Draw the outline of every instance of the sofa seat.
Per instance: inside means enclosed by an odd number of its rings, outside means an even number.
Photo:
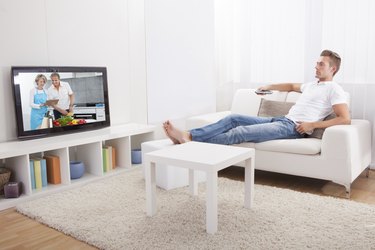
[[[237,144],[237,146],[254,148],[258,150],[273,152],[290,153],[294,154],[315,155],[320,153],[321,149],[321,140],[313,138],[302,138],[300,139],[285,139],[275,140],[258,143],[245,143]]]

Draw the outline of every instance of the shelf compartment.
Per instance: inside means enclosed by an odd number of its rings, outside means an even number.
[[[103,175],[102,166],[102,155],[101,142],[93,142],[95,143],[90,143],[82,145],[70,147],[69,150],[69,160],[72,161],[81,161],[84,163],[85,167],[85,172],[84,176],[86,173],[91,174],[97,176],[101,176]],[[69,180],[70,178],[70,169],[68,166],[69,176]],[[83,177],[79,178],[80,179]]]
[[[120,138],[103,141],[103,146],[111,146],[115,148],[116,152],[116,168],[120,167],[129,168],[131,167],[130,137],[126,136],[128,137],[122,137]]]
[[[62,149],[58,149],[46,151],[45,150],[44,155],[48,156],[55,155],[53,156],[58,156],[60,161],[60,170],[61,180],[61,184],[69,184],[70,182],[69,160],[69,156],[68,149],[66,148],[60,148]],[[52,184],[48,184],[48,185],[57,186],[58,184],[56,185]]]
[[[23,182],[22,183],[22,193],[29,195],[32,193],[31,180],[30,178],[29,155],[19,155],[21,156],[10,157],[5,159],[5,167],[11,170],[10,182],[11,181]]]

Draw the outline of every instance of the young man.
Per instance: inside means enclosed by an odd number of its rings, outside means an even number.
[[[317,81],[303,84],[296,84],[290,83],[262,86],[259,90],[296,91],[302,93],[295,105],[290,110],[286,116],[269,118],[270,117],[256,117],[232,114],[213,124],[188,131],[182,131],[176,128],[168,121],[164,122],[163,125],[166,135],[176,144],[183,143],[190,141],[195,141],[229,145],[245,142],[261,142],[270,140],[281,139],[302,138],[306,134],[311,134],[315,128],[326,128],[335,125],[351,124],[351,120],[347,104],[346,96],[341,86],[334,82],[333,78],[340,68],[341,60],[340,56],[335,52],[328,50],[323,50],[315,68]],[[336,118],[330,120],[322,121],[325,117],[333,112],[336,114]]]
[[[54,111],[54,117],[55,119],[59,119],[62,115],[66,115],[69,113],[73,113],[74,94],[68,82],[61,82],[60,79],[60,75],[56,72],[51,74],[50,79],[51,77],[52,84],[48,89],[48,99],[57,99],[59,100],[57,104],[53,105]]]

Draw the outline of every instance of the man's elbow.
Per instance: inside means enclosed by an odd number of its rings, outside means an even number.
[[[349,117],[344,117],[346,118],[342,118],[342,124],[345,125],[351,125],[351,118]]]

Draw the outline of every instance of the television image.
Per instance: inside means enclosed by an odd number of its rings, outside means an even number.
[[[14,97],[18,138],[23,139],[54,135],[65,133],[102,128],[110,125],[110,121],[106,67],[11,67],[11,77]]]

